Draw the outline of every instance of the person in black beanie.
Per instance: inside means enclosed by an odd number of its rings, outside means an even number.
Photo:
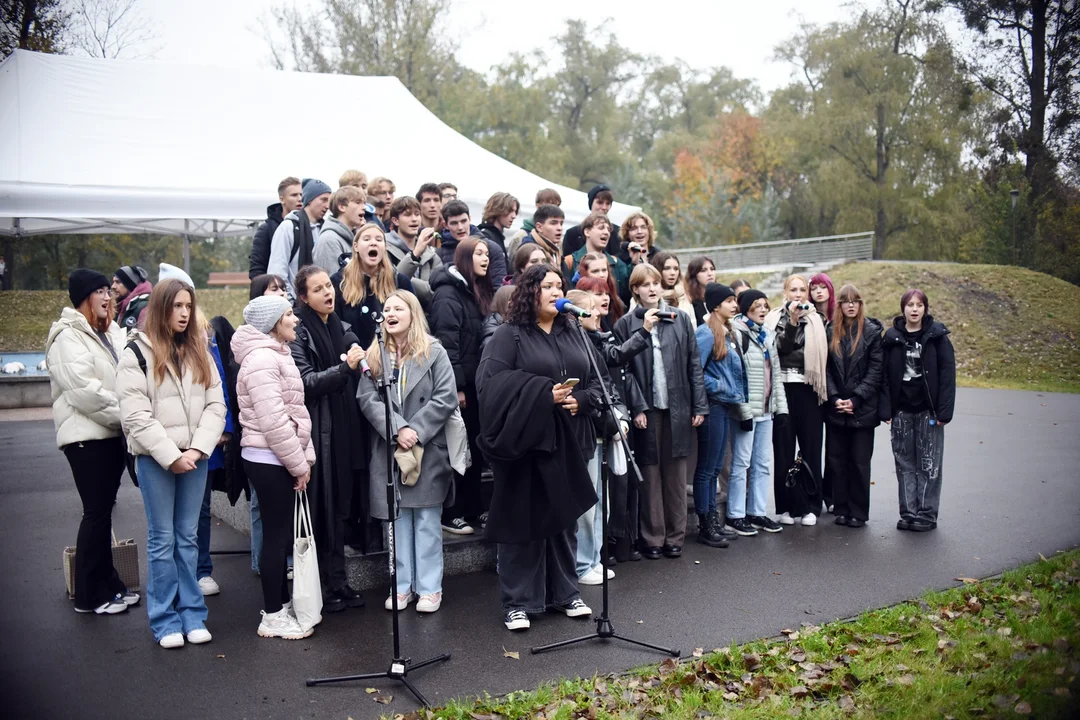
[[[148,304],[152,286],[148,279],[148,274],[143,268],[133,265],[127,265],[118,269],[114,274],[111,285],[112,292],[117,302],[116,311],[116,320],[120,327],[126,330],[130,330],[142,325],[141,320]]]
[[[117,359],[125,341],[124,333],[112,319],[112,301],[107,277],[95,271],[79,268],[69,275],[69,297],[74,307],[64,308],[59,320],[51,326],[46,346],[46,361],[50,378],[57,443],[69,462],[83,507],[77,542],[73,586],[76,612],[114,615],[139,602],[139,595],[126,589],[112,562],[111,541],[111,515],[125,466],[125,450],[116,385]]]
[[[587,194],[590,213],[596,212],[606,216],[614,202],[613,194],[609,185],[599,184],[589,190]],[[571,255],[585,245],[584,231],[580,224],[567,230],[563,240],[562,249],[562,256]],[[612,222],[606,252],[615,257],[620,257],[620,226]]]

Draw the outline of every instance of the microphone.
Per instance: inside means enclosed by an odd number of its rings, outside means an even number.
[[[571,314],[579,318],[586,318],[592,316],[592,312],[581,308],[575,305],[565,298],[558,298],[555,304],[557,312]]]
[[[355,333],[350,331],[343,334],[344,341],[349,348],[356,347],[360,347],[359,340]],[[360,368],[362,372],[370,378],[372,375],[371,370],[365,358],[360,363]],[[344,353],[341,357],[342,362],[346,360],[346,356]]]
[[[678,311],[674,310],[657,310],[656,314],[657,318],[663,321],[672,322],[676,320]],[[634,315],[639,319],[643,319],[647,312],[646,308],[640,305],[635,308]]]
[[[360,308],[362,313],[369,316],[375,323],[380,324],[383,322],[384,318],[380,310],[369,307],[365,305]]]

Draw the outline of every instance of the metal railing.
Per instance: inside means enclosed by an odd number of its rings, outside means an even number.
[[[867,232],[789,240],[693,248],[683,248],[670,250],[679,258],[684,270],[690,259],[703,254],[712,259],[718,270],[748,268],[795,264],[816,264],[833,260],[871,260],[873,255],[873,231]]]

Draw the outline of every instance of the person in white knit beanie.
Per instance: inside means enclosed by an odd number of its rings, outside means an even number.
[[[164,282],[165,280],[172,279],[180,280],[190,287],[194,289],[194,283],[191,277],[183,269],[167,263],[162,262],[159,266],[159,274],[158,283]]]

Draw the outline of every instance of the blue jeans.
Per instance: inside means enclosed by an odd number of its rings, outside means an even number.
[[[576,531],[576,539],[577,543],[575,568],[578,577],[582,577],[590,570],[601,563],[600,553],[603,542],[602,532],[603,528],[603,510],[599,501],[593,507],[588,510],[577,520]],[[601,447],[598,443],[593,457],[589,462],[589,469],[594,488],[599,498],[601,494]]]
[[[147,552],[149,563],[146,596],[150,626],[156,641],[169,634],[177,632],[187,633],[206,626],[207,608],[196,578],[198,556],[197,531],[201,506],[207,482],[207,461],[198,461],[195,470],[176,476],[148,456],[138,456],[137,471],[148,524]]]
[[[420,595],[434,594],[442,591],[443,567],[443,553],[441,520],[442,506],[420,508],[401,508],[399,518],[393,522],[396,551],[397,593],[404,594],[412,591]]]
[[[706,418],[698,434],[698,459],[693,481],[693,493],[696,512],[701,515],[717,511],[717,481],[722,468],[727,440],[729,423],[728,408],[721,404],[710,404],[709,414]]]
[[[772,447],[772,415],[763,418],[755,420],[753,429],[747,433],[738,428],[738,421],[730,420],[734,430],[733,456],[728,501],[728,517],[738,519],[747,516],[765,516],[769,485],[772,481],[770,468]]]
[[[211,514],[210,510],[212,489],[212,485],[207,474],[206,486],[199,517],[197,537],[198,549],[198,555],[196,575],[198,579],[211,576],[213,571],[213,565],[210,553],[211,525]]]
[[[261,515],[258,499],[254,487],[250,487],[250,507],[251,529],[250,537],[251,541],[251,567],[253,572],[259,574],[259,564],[263,541],[263,535]]]

